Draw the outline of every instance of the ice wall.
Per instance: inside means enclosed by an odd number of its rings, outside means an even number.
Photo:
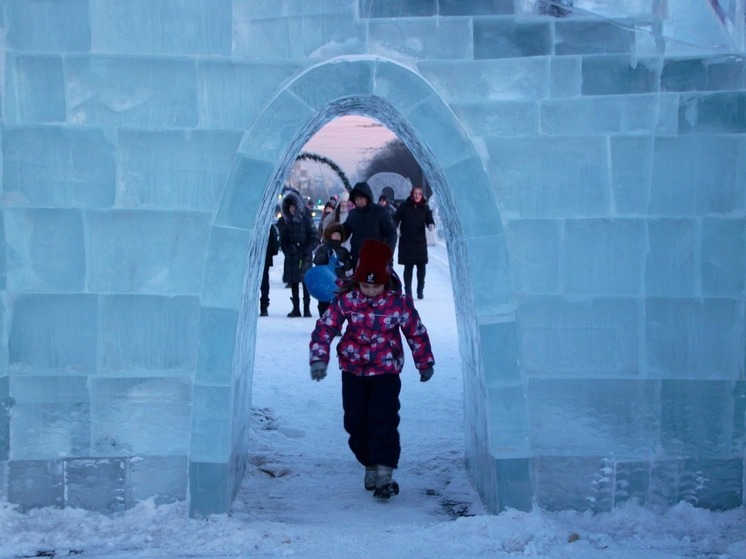
[[[540,507],[604,510],[633,498],[653,507],[685,500],[714,509],[738,506],[744,499],[744,301],[746,266],[746,76],[740,33],[712,16],[711,2],[620,2],[440,1],[145,0],[0,1],[4,59],[2,87],[2,251],[0,255],[0,496],[25,508],[52,504],[116,512],[152,495],[159,502],[188,499],[194,516],[228,510],[246,462],[258,277],[256,266],[273,196],[300,147],[325,121],[349,112],[375,116],[401,136],[418,156],[442,202],[457,303],[465,393],[467,462],[473,482],[491,509]]]

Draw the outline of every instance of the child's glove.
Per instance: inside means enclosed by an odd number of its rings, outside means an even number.
[[[327,364],[321,361],[317,361],[311,364],[310,371],[312,380],[319,381],[326,377]]]
[[[429,367],[429,368],[421,370],[420,371],[420,381],[423,382],[427,382],[433,376],[434,372],[434,371],[433,367]]]

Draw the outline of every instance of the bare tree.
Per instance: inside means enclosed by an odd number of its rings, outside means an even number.
[[[390,141],[377,151],[376,153],[363,168],[360,176],[365,177],[365,180],[378,173],[385,172],[390,172],[397,173],[410,180],[412,184],[426,185],[426,179],[421,167],[407,147],[399,138]]]

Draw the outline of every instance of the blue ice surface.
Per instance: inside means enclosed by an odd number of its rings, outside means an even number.
[[[197,0],[192,2],[77,0],[67,2],[7,0],[2,14],[6,43],[3,90],[0,289],[0,496],[22,507],[79,506],[113,514],[153,495],[158,503],[189,499],[193,515],[227,511],[251,450],[246,446],[254,355],[257,266],[262,249],[254,235],[273,208],[275,192],[296,152],[323,117],[369,111],[409,141],[441,199],[442,230],[449,247],[460,322],[468,469],[490,511],[533,506],[603,511],[630,500],[663,507],[682,500],[717,509],[738,506],[744,500],[746,223],[746,69],[734,2],[716,19],[708,2],[689,0],[669,3],[635,0],[554,2],[499,0],[352,0],[288,2]]]

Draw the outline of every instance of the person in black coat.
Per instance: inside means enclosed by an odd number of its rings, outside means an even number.
[[[314,250],[318,243],[318,232],[310,216],[304,208],[300,196],[292,190],[285,195],[282,205],[282,224],[280,228],[280,244],[285,257],[283,272],[283,281],[290,285],[293,308],[287,317],[300,317],[299,284],[303,283],[303,295],[304,309],[303,316],[308,317],[312,316],[310,309],[310,295],[304,282],[305,272],[311,268]]]
[[[280,243],[279,231],[275,225],[271,223],[269,231],[267,247],[266,249],[264,266],[260,288],[260,316],[264,317],[268,316],[268,308],[270,301],[269,294],[270,290],[269,273],[269,268],[273,266],[273,257],[279,253]]]
[[[387,244],[393,251],[396,247],[397,233],[390,213],[384,208],[375,203],[371,188],[367,182],[358,182],[350,192],[350,198],[355,206],[349,213],[347,218],[343,224],[350,240],[350,251],[354,269],[356,265],[360,248],[365,239],[373,239]]]
[[[394,215],[394,224],[400,228],[398,255],[398,263],[404,266],[403,279],[405,294],[412,295],[412,284],[414,267],[417,267],[417,298],[421,300],[424,296],[425,275],[428,256],[426,229],[434,229],[434,222],[431,210],[420,186],[414,186],[408,198],[399,207]]]

